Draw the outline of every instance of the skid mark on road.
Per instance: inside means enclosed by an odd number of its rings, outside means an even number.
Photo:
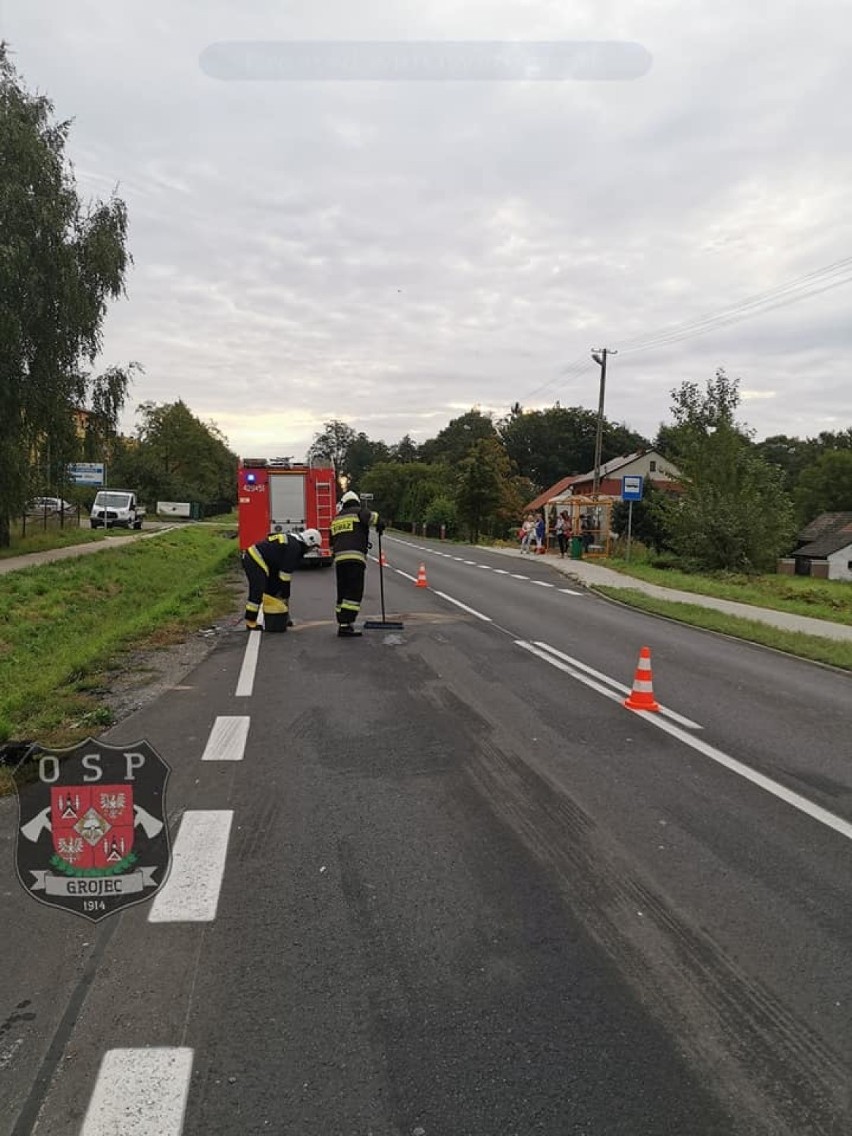
[[[529,765],[526,759],[497,746],[481,731],[471,732],[466,762],[471,780],[490,807],[518,835],[542,864],[555,872],[565,901],[638,992],[644,1005],[681,1044],[702,1078],[723,1088],[743,1118],[743,1130],[754,1136],[797,1136],[806,1131],[836,1132],[848,1106],[848,1072],[844,1063],[803,1020],[797,1018],[760,980],[747,973],[704,928],[697,927],[645,882],[609,832],[604,830],[559,786]],[[786,1089],[796,1084],[797,1100]]]

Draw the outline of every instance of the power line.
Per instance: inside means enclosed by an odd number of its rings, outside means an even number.
[[[765,292],[752,295],[716,311],[679,324],[666,325],[622,348],[621,354],[636,353],[661,348],[731,326],[748,319],[804,300],[852,282],[852,257],[846,257],[796,278]],[[577,377],[589,368],[589,358],[584,354],[562,368],[559,375],[535,388],[524,396],[524,401],[562,382],[567,378]]]
[[[701,335],[802,300],[852,282],[852,257],[848,257],[811,272],[768,291],[744,299],[718,311],[683,323],[664,327],[621,349],[623,354],[649,350]]]
[[[549,380],[528,392],[523,397],[522,402],[526,401],[533,396],[558,383],[563,382],[565,378],[576,377],[591,366],[587,354],[579,357],[560,371],[559,375]]]

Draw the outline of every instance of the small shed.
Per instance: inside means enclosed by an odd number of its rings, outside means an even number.
[[[852,512],[822,514],[808,525],[799,535],[800,546],[790,554],[795,563],[795,573],[824,579],[852,581]]]
[[[582,494],[564,493],[552,497],[546,504],[545,514],[549,531],[555,524],[557,515],[566,510],[571,521],[572,533],[583,538],[586,556],[606,556],[610,555],[612,539],[611,520],[612,509],[620,498],[600,495],[594,497]]]

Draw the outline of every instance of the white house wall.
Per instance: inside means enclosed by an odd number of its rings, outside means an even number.
[[[850,562],[852,562],[852,542],[844,548],[828,556],[827,558],[829,566],[829,579],[834,580],[843,580],[852,581],[852,571],[849,567]]]
[[[608,478],[620,479],[624,476],[639,475],[651,480],[677,481],[680,477],[680,471],[668,461],[657,454],[651,453],[642,456],[605,475]],[[656,464],[656,469],[651,472],[650,465],[653,460]]]

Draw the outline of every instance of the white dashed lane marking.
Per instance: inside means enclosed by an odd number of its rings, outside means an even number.
[[[95,1086],[79,1136],[180,1136],[183,1126],[193,1064],[193,1050],[189,1048],[170,1048],[110,1049],[103,1057]]]
[[[247,641],[242,665],[235,693],[237,697],[248,697],[252,694],[261,640],[263,632],[254,631],[247,633]]]
[[[229,717],[219,716],[216,720],[210,734],[202,757],[203,761],[238,761],[243,760],[250,722],[249,716],[235,716]]]
[[[166,884],[152,902],[147,921],[154,923],[189,922],[209,922],[215,918],[225,866],[229,837],[233,816],[233,810],[185,811],[172,851],[172,868]]]

